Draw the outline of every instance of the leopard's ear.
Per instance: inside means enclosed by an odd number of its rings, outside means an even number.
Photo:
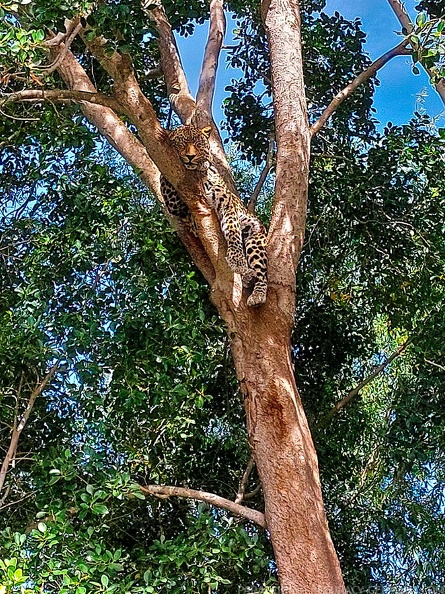
[[[201,129],[201,133],[207,138],[209,138],[211,133],[212,127],[210,126],[208,126]]]

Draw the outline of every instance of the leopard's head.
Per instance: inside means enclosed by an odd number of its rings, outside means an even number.
[[[169,138],[179,155],[185,167],[191,170],[206,171],[211,161],[210,145],[208,139],[211,132],[211,127],[206,127],[201,129],[191,125],[185,125],[169,132]]]

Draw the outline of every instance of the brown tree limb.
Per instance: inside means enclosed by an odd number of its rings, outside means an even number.
[[[6,105],[10,103],[23,102],[40,102],[44,101],[55,102],[68,102],[83,103],[85,102],[110,108],[117,112],[122,111],[122,109],[117,101],[111,97],[102,94],[97,92],[92,92],[77,90],[63,90],[28,89],[17,92],[0,95],[0,105]]]
[[[334,406],[328,414],[329,419],[337,413],[349,403],[364,387],[370,383],[385,370],[387,366],[404,352],[408,346],[412,343],[412,338],[408,339],[400,346],[387,358],[385,362],[380,365],[370,374]]]
[[[265,518],[262,512],[237,504],[232,501],[211,493],[187,488],[170,486],[156,485],[149,485],[145,486],[140,486],[140,490],[145,494],[153,495],[160,498],[168,498],[174,496],[202,501],[219,508],[224,509],[237,516],[242,517],[254,523],[263,528],[266,528]]]
[[[170,24],[160,1],[143,0],[142,7],[154,24],[159,35],[159,45],[161,60],[161,67],[163,71],[168,94],[171,105],[184,124],[190,124],[195,111],[196,104],[190,92],[183,68],[181,62],[178,48]],[[158,4],[149,10],[147,6]]]
[[[252,455],[249,460],[240,482],[237,494],[235,500],[235,504],[241,504],[245,496],[245,493],[250,475],[255,465],[255,461]]]
[[[350,83],[334,97],[330,103],[326,108],[319,119],[310,127],[311,135],[314,136],[323,126],[340,105],[347,98],[360,86],[370,78],[391,59],[396,56],[403,55],[408,55],[412,52],[405,47],[410,43],[407,37],[399,44],[374,61],[368,68],[361,73]]]
[[[389,3],[394,13],[402,27],[405,29],[408,35],[414,30],[414,26],[403,4],[400,0],[388,0]],[[437,92],[445,105],[445,80],[442,78],[439,82],[434,85]],[[431,78],[432,74],[431,70],[427,68],[421,64]]]
[[[261,174],[247,205],[247,210],[252,213],[255,213],[256,203],[259,195],[266,179],[273,165],[274,150],[275,138],[274,134],[271,134],[268,147],[268,152],[266,158],[266,162]]]
[[[226,26],[226,22],[222,0],[211,0],[210,5],[210,16],[209,31],[200,76],[196,102],[200,114],[206,114],[208,118],[209,124],[212,120],[212,105],[215,87],[217,67],[220,53],[225,34]]]
[[[310,143],[304,80],[302,65],[301,20],[298,0],[263,0],[261,12],[270,50],[273,95],[274,99],[275,129],[277,148],[277,158],[275,188],[275,194],[268,238],[268,257],[269,261],[268,274],[269,283],[287,287],[288,291],[286,301],[280,304],[283,314],[293,320],[295,309],[295,280],[297,266],[303,244],[305,231]]]
[[[2,491],[11,460],[13,460],[16,453],[20,436],[27,422],[36,400],[45,388],[59,368],[60,361],[57,361],[51,368],[43,379],[37,385],[31,393],[25,410],[18,423],[15,418],[9,447],[7,451],[0,470],[0,492]]]

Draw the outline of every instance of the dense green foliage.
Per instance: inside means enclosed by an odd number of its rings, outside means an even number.
[[[233,499],[249,456],[243,415],[224,330],[208,301],[207,288],[145,189],[73,107],[4,107],[14,117],[38,117],[38,121],[4,118],[0,121],[2,201],[0,223],[0,458],[9,447],[10,431],[32,394],[54,362],[60,367],[34,406],[0,498],[0,593],[19,592],[145,592],[276,592],[276,577],[270,544],[264,532],[221,511],[186,500],[145,498],[137,485],[164,483],[203,489]],[[307,238],[300,266],[294,352],[296,374],[319,452],[326,507],[348,587],[426,593],[429,587],[445,586],[445,559],[443,506],[445,411],[442,394],[444,383],[445,175],[444,134],[421,115],[402,128],[389,126],[379,135],[371,116],[373,81],[342,105],[331,124],[314,140]],[[226,104],[226,129],[236,144],[240,184],[252,176],[250,166],[265,158],[272,125],[267,47],[258,16],[257,1],[229,3],[238,20],[238,45],[229,55],[229,64],[242,68]],[[316,119],[336,91],[368,64],[360,23],[321,13],[324,2],[304,3],[305,68],[311,119]],[[6,2],[1,10],[9,11],[0,28],[0,56],[5,65],[3,83],[7,91],[23,88],[39,72],[40,42],[46,30],[90,4],[42,0],[18,7]],[[137,2],[98,3],[87,21],[92,30],[108,35],[111,46],[130,53],[140,78],[158,63],[155,35]],[[163,2],[176,31],[188,35],[207,15],[207,2]],[[412,344],[339,413],[330,415],[333,406],[409,338]],[[107,90],[108,78],[77,40],[71,47],[102,90]],[[162,83],[146,80],[142,86],[163,116],[167,104]],[[254,472],[247,488],[255,493],[248,505],[263,509]],[[260,205],[267,214],[270,196]],[[54,73],[49,85],[61,85]]]

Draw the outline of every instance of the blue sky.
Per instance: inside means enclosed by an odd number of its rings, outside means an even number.
[[[379,72],[378,77],[381,83],[376,92],[374,106],[377,110],[376,117],[383,125],[390,121],[396,124],[402,124],[408,121],[416,109],[424,110],[433,117],[439,116],[438,125],[445,126],[445,110],[440,98],[429,84],[427,75],[423,73],[417,76],[412,74],[410,65],[411,59],[405,56],[401,56],[392,60]],[[362,21],[362,29],[367,35],[366,49],[373,61],[399,42],[401,38],[394,33],[400,29],[399,23],[386,0],[327,0],[326,13],[333,14],[336,10],[351,20],[357,17]],[[187,73],[192,93],[196,92],[207,32],[207,24],[197,27],[194,35],[185,39],[179,39],[179,45],[185,69]],[[226,68],[223,52],[219,68],[214,112],[217,122],[222,119],[221,103],[225,96],[224,89],[236,75],[236,71]],[[411,16],[415,17],[414,5],[418,4],[416,0],[406,0],[405,5]],[[233,25],[229,19],[226,43],[231,44],[230,30]]]

